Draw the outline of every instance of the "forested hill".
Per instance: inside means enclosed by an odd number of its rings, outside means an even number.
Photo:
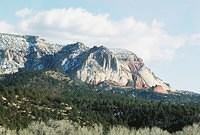
[[[151,90],[143,90],[125,89],[114,87],[111,88],[94,86],[89,85],[77,80],[72,80],[62,73],[54,71],[43,71],[27,72],[23,71],[8,75],[2,75],[0,81],[0,125],[14,129],[18,129],[26,127],[31,121],[47,121],[50,119],[70,119],[84,125],[91,126],[96,123],[98,124],[102,124],[105,129],[112,125],[123,125],[128,127],[132,127],[137,129],[143,127],[158,127],[173,132],[181,129],[185,126],[200,122],[200,99],[198,94],[178,92],[167,94],[160,94],[153,92]]]

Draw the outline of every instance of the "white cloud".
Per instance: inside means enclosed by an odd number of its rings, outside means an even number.
[[[5,21],[1,21],[0,19],[0,32],[5,33],[13,33],[14,31],[14,27],[6,22]]]
[[[125,48],[130,50],[134,52],[145,60],[145,62],[156,62],[160,61],[171,60],[174,56],[177,49],[184,45],[186,41],[184,37],[178,36],[173,36],[168,33],[165,29],[163,24],[156,20],[152,20],[152,23],[146,23],[142,21],[136,19],[132,17],[124,18],[120,20],[114,20],[107,14],[94,14],[83,9],[75,8],[70,8],[68,9],[55,9],[32,13],[34,12],[29,12],[29,9],[25,9],[21,10],[16,13],[17,15],[22,17],[18,25],[19,31],[27,34],[31,34],[40,35],[54,41],[64,41],[68,42],[73,41],[80,41],[92,46],[93,45],[103,45],[112,48]]]
[[[23,18],[28,16],[31,15],[32,11],[31,9],[25,8],[23,9],[22,9],[16,12],[16,14],[18,17],[22,17]]]
[[[200,45],[200,33],[194,33],[196,34],[191,34],[193,35],[189,36],[188,40],[188,44],[195,45]]]

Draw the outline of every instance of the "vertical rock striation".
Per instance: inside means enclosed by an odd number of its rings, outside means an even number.
[[[150,69],[146,67],[142,59],[136,56],[133,52],[125,50],[117,49],[109,49],[103,46],[89,48],[82,43],[78,42],[74,44],[65,45],[53,44],[49,43],[45,40],[40,38],[37,36],[25,36],[6,34],[0,34],[0,74],[7,74],[17,72],[20,70],[36,70],[49,69],[58,70],[66,74],[74,79],[78,79],[90,84],[95,85],[101,84],[105,82],[115,86],[124,87],[131,87],[139,89],[143,89],[151,87],[155,87],[155,91],[163,93],[167,93],[167,90],[172,90],[169,85],[154,75],[154,73],[150,71]]]

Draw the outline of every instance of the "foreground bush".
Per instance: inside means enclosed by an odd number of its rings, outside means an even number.
[[[12,130],[6,129],[2,127],[0,129],[0,135],[105,135],[103,134],[112,135],[171,135],[169,132],[168,132],[156,127],[149,129],[151,128],[145,128],[137,130],[135,129],[129,129],[125,127],[121,126],[117,126],[113,127],[107,132],[106,133],[101,125],[95,125],[92,127],[88,127],[84,126],[82,127],[76,123],[74,123],[68,120],[64,120],[56,121],[50,120],[52,121],[48,121],[46,124],[43,122],[34,122],[31,124],[25,129],[21,129],[17,131],[16,130]],[[200,135],[200,125],[196,124],[192,126],[186,127],[181,131],[176,132],[172,134],[173,135]]]

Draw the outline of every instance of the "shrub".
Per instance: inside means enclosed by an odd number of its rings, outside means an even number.
[[[100,125],[95,125],[91,127],[85,126],[81,126],[78,124],[68,120],[61,120],[57,121],[53,120],[51,120],[46,123],[42,122],[32,122],[28,127],[24,129],[20,129],[19,131],[14,130],[10,130],[2,127],[0,129],[0,134],[3,135],[104,135],[104,130],[102,126]],[[172,134],[168,132],[156,127],[150,128],[141,128],[137,130],[133,128],[134,129],[129,129],[125,127],[121,126],[117,126],[111,127],[109,133],[108,131],[107,135],[200,135],[200,125],[198,124],[193,124],[195,125],[186,127],[181,131],[176,132]]]

